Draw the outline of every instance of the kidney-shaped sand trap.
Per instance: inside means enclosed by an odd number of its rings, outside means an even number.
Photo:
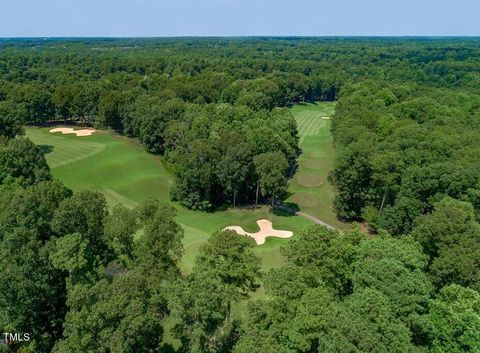
[[[248,236],[254,238],[258,246],[259,245],[264,244],[266,237],[270,237],[289,238],[293,236],[293,232],[284,230],[277,230],[273,229],[271,221],[266,219],[257,220],[257,223],[261,231],[254,233],[250,233],[245,231],[242,227],[238,226],[230,226],[223,229],[226,230],[232,230],[243,236]]]
[[[48,131],[51,133],[60,132],[63,134],[77,134],[75,135],[79,137],[84,136],[91,136],[97,130],[93,129],[87,129],[75,130],[74,128],[70,128],[63,127],[59,128],[54,128]]]

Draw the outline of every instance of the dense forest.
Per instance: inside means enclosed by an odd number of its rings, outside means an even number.
[[[333,131],[339,155],[336,168],[332,178],[339,191],[336,202],[337,214],[344,219],[367,219],[373,227],[386,229],[394,234],[404,234],[410,232],[416,218],[421,214],[430,213],[435,204],[447,196],[470,203],[478,214],[480,206],[480,97],[477,93],[466,90],[441,89],[414,85],[380,83],[371,81],[346,86],[338,103]]]
[[[260,38],[244,40],[225,39],[101,40],[0,40],[0,118],[7,123],[4,133],[11,136],[21,130],[20,122],[40,124],[71,119],[79,123],[112,128],[125,135],[139,139],[151,153],[168,154],[178,184],[172,196],[188,207],[199,209],[211,209],[227,203],[233,205],[238,202],[252,203],[260,197],[281,196],[286,186],[278,176],[292,166],[298,149],[293,118],[272,109],[307,100],[336,100],[344,84],[368,78],[383,81],[406,81],[427,86],[477,89],[480,83],[477,54],[480,49],[478,41],[466,39],[451,41],[385,39],[277,39]],[[255,157],[267,164],[272,152],[282,152],[288,166],[282,163],[266,176],[261,166],[255,167]],[[240,170],[235,175],[217,170],[234,159],[237,163],[233,170]],[[202,165],[194,174],[189,173],[200,161]],[[243,139],[240,149],[235,146],[238,139]],[[351,218],[343,213],[340,217]]]
[[[0,352],[173,352],[214,353],[417,352],[478,352],[480,343],[480,39],[313,38],[183,39],[102,39],[0,40],[0,327],[3,332],[31,333],[31,341],[0,344]],[[25,123],[42,125],[63,121],[111,129],[140,141],[149,152],[162,155],[177,179],[171,197],[190,208],[209,210],[222,205],[279,198],[285,190],[287,170],[294,165],[299,150],[296,123],[286,106],[312,100],[338,100],[332,130],[338,156],[330,178],[337,191],[335,206],[340,219],[365,222],[370,233],[355,225],[346,233],[317,226],[295,235],[282,250],[285,265],[262,274],[261,260],[253,251],[255,241],[228,231],[215,233],[200,250],[191,274],[180,272],[183,230],[175,220],[175,209],[154,199],[132,209],[119,205],[110,210],[102,193],[86,190],[74,193],[52,177],[41,148],[22,136]],[[250,298],[261,284],[266,295]]]

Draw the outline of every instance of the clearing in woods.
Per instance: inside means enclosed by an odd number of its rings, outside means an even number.
[[[170,203],[169,191],[173,183],[172,177],[166,169],[160,158],[147,153],[136,141],[107,131],[98,131],[91,136],[79,138],[71,134],[62,135],[50,133],[48,128],[38,128],[26,127],[27,136],[44,149],[47,161],[55,178],[62,180],[68,187],[76,191],[86,189],[97,190],[103,192],[110,207],[120,203],[128,207],[134,207],[144,201],[153,198]],[[191,211],[174,202],[177,213],[177,219],[185,231],[184,243],[185,251],[182,267],[185,272],[190,271],[199,248],[203,245],[212,233],[232,225],[239,225],[248,232],[255,233],[260,230],[256,222],[260,219],[267,219],[272,222],[275,229],[289,230],[295,234],[313,223],[309,220],[296,216],[280,216],[272,214],[267,206],[255,210],[238,208],[215,212]],[[279,250],[289,240],[269,237],[264,244],[256,247],[255,251],[262,257],[264,270],[280,266],[282,262]]]
[[[46,158],[52,170],[53,175],[64,182],[66,186],[76,191],[86,189],[98,190],[104,193],[110,207],[120,203],[128,207],[133,207],[148,199],[155,198],[161,201],[170,203],[169,191],[173,183],[172,177],[166,169],[160,158],[149,154],[134,140],[106,131],[98,131],[91,136],[79,138],[71,133],[66,135],[49,133],[49,128],[26,128],[27,136],[46,151]],[[292,194],[287,201],[297,203],[302,211],[335,226],[345,227],[336,220],[332,209],[333,191],[327,180],[327,176],[332,167],[334,155],[330,130],[330,121],[321,118],[333,115],[334,107],[332,103],[296,105],[292,110],[298,122],[300,137],[300,146],[303,152],[299,159],[299,167],[289,187]],[[255,233],[260,231],[257,221],[263,219],[271,221],[275,229],[291,231],[295,234],[312,224],[312,220],[304,217],[273,215],[266,206],[255,210],[238,208],[209,213],[189,210],[174,202],[178,214],[177,219],[185,231],[184,245],[185,253],[182,266],[185,271],[190,271],[199,248],[203,245],[212,233],[233,225],[242,227],[246,232]],[[288,239],[268,237],[265,244],[256,247],[255,251],[262,257],[264,270],[282,265],[279,248],[287,243]]]
[[[337,218],[333,208],[334,190],[328,181],[328,174],[333,168],[335,153],[332,136],[330,131],[331,121],[325,117],[332,117],[335,110],[335,102],[302,103],[294,106],[291,110],[296,120],[299,133],[299,143],[301,154],[298,160],[298,167],[289,186],[290,197],[285,201],[298,205],[300,211],[316,218],[338,229],[344,229],[348,228],[347,224],[340,222]]]

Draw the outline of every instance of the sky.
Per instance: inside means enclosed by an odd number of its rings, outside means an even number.
[[[292,0],[84,0],[0,0],[0,37],[152,37],[175,36],[379,36],[480,36],[480,0]]]

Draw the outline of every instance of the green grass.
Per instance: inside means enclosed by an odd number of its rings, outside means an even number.
[[[26,128],[27,136],[47,151],[46,158],[54,176],[62,181],[73,190],[91,189],[103,192],[110,207],[120,203],[130,207],[134,207],[144,201],[153,198],[170,203],[169,193],[173,180],[162,163],[161,158],[148,154],[136,141],[106,131],[98,132],[88,137],[77,137],[72,135],[50,134],[46,128]],[[333,190],[327,181],[327,176],[333,165],[334,153],[330,131],[330,121],[321,119],[322,116],[331,116],[334,111],[334,104],[330,103],[296,105],[292,110],[297,121],[300,135],[300,146],[303,151],[299,159],[299,167],[289,187],[292,196],[286,201],[297,203],[302,211],[313,215],[330,224],[342,228],[346,226],[336,220],[332,207],[333,197]],[[199,249],[207,240],[212,233],[230,225],[239,225],[251,232],[258,230],[256,220],[264,218],[271,220],[275,228],[289,230],[296,234],[312,224],[309,220],[296,216],[280,216],[272,214],[267,206],[257,209],[230,209],[225,211],[209,213],[189,210],[173,202],[178,212],[177,219],[185,231],[184,243],[185,253],[181,266],[184,272],[190,272]],[[267,238],[265,244],[255,248],[256,253],[262,258],[262,271],[281,266],[283,262],[279,249],[287,243],[289,239]],[[242,316],[246,313],[246,301],[234,306],[235,315]],[[264,287],[260,287],[252,296],[261,297],[265,295]],[[179,342],[173,339],[167,328],[167,341],[178,346]]]
[[[314,104],[308,103],[296,105],[291,110],[297,122],[300,140],[299,144],[302,152],[298,160],[298,168],[289,186],[289,191],[292,195],[286,200],[298,205],[301,211],[310,214],[331,225],[340,229],[346,229],[347,225],[337,220],[333,207],[334,193],[333,187],[328,183],[328,174],[333,168],[335,153],[332,136],[330,131],[331,121],[322,119],[322,117],[332,117],[335,110],[335,102],[319,102]]]
[[[47,151],[46,158],[54,176],[64,182],[66,186],[76,191],[86,189],[98,190],[105,194],[109,207],[121,203],[129,207],[133,207],[148,199],[155,198],[170,204],[169,191],[173,183],[172,177],[166,170],[160,158],[149,154],[137,143],[133,140],[105,131],[86,137],[77,137],[73,135],[51,134],[44,128],[26,128],[27,136]],[[275,228],[290,230],[296,233],[312,224],[308,220],[295,216],[276,216],[265,207],[254,210],[240,209],[230,209],[225,211],[209,213],[189,210],[177,204],[173,204],[178,211],[177,219],[185,230],[184,244],[185,254],[182,265],[183,271],[190,271],[199,248],[203,245],[212,233],[231,225],[239,225],[249,230],[257,230],[256,220],[266,218],[271,220]],[[282,264],[278,248],[287,243],[288,239],[270,239],[264,244],[254,249],[262,258],[264,271]]]
[[[131,208],[151,198],[170,203],[169,191],[173,183],[172,177],[167,171],[160,158],[147,153],[136,141],[107,131],[101,131],[87,137],[77,137],[73,135],[52,134],[45,128],[30,128],[26,129],[28,137],[47,151],[46,158],[54,176],[64,182],[66,186],[76,191],[86,189],[97,190],[103,192],[110,207],[121,203]],[[291,109],[298,123],[302,153],[299,159],[299,167],[288,189],[292,194],[287,201],[297,203],[301,210],[339,228],[347,227],[337,220],[332,208],[333,198],[333,190],[326,178],[333,165],[334,153],[330,131],[330,121],[321,119],[322,116],[332,116],[334,111],[334,103],[299,104]],[[204,244],[212,233],[231,225],[239,225],[250,231],[259,230],[256,221],[263,218],[270,219],[275,228],[289,230],[297,233],[312,224],[309,220],[296,216],[281,216],[272,214],[267,207],[256,209],[232,209],[211,213],[189,210],[178,204],[173,203],[178,212],[177,218],[185,232],[184,242],[185,254],[182,265],[183,271],[190,271],[199,248]],[[262,258],[264,271],[282,265],[279,248],[287,243],[289,239],[267,238],[266,243],[254,249]]]

